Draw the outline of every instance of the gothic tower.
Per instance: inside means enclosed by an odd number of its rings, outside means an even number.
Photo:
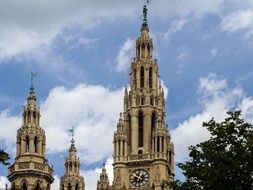
[[[15,163],[9,167],[9,171],[8,178],[11,183],[11,190],[50,190],[50,185],[54,180],[52,175],[53,171],[52,167],[48,163],[46,156],[46,139],[45,132],[40,126],[40,112],[39,108],[36,104],[36,98],[34,90],[32,83],[31,85],[28,97],[26,106],[24,106],[22,115],[23,119],[22,126],[17,132],[16,153]]]
[[[165,103],[164,92],[159,79],[157,59],[153,59],[153,42],[149,35],[149,28],[147,22],[147,9],[145,4],[143,11],[143,20],[140,37],[136,41],[136,56],[131,64],[130,79],[130,89],[125,88],[124,103],[124,112],[120,116],[116,131],[114,135],[114,175],[113,188],[116,190],[125,189],[130,190],[134,189],[149,190],[160,190],[169,189],[168,184],[173,181],[174,173],[174,149],[171,140],[168,127],[165,122]]]
[[[72,135],[71,145],[69,149],[69,153],[68,157],[65,158],[65,173],[63,177],[61,177],[60,184],[60,190],[84,190],[85,188],[84,179],[80,174],[80,162],[78,157],[77,156],[77,150],[75,146],[73,137]]]
[[[101,172],[100,177],[97,183],[97,190],[111,190],[111,186],[109,184],[109,180],[108,175],[105,168],[105,164],[103,164],[102,173]]]

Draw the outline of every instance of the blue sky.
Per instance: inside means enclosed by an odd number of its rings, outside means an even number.
[[[40,1],[22,0],[18,2],[12,0],[6,1],[0,0],[0,145],[8,151],[14,158],[16,130],[21,126],[21,111],[26,99],[30,82],[30,75],[31,71],[40,73],[35,81],[35,89],[42,116],[42,126],[47,132],[47,149],[49,162],[55,166],[55,182],[52,188],[57,189],[59,179],[63,174],[64,157],[70,144],[70,137],[66,130],[74,126],[76,130],[76,143],[82,163],[82,172],[84,176],[87,190],[95,189],[97,177],[103,162],[107,163],[107,171],[111,174],[112,135],[121,110],[122,112],[123,89],[128,83],[128,72],[131,60],[134,56],[134,43],[139,34],[141,23],[142,8],[144,0],[130,0],[126,1],[112,0],[105,1],[93,0],[56,0],[52,2],[48,0]],[[160,77],[167,92],[167,120],[175,146],[176,153],[175,158],[176,162],[187,160],[187,147],[208,138],[209,134],[201,127],[201,123],[214,117],[218,120],[224,119],[226,111],[236,109],[242,109],[244,118],[249,122],[253,122],[253,91],[252,87],[253,71],[253,2],[249,0],[153,0],[149,6],[148,19],[150,34],[154,40],[155,46],[155,56],[158,60]],[[0,188],[6,181],[7,168],[0,165]],[[182,178],[177,168],[175,178]],[[94,149],[94,140],[96,144]]]

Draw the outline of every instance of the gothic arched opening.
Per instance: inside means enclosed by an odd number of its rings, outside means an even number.
[[[23,182],[22,186],[22,190],[27,190],[27,183],[25,182]]]
[[[153,112],[151,118],[151,127],[152,133],[155,128],[156,126],[156,114],[157,113]]]
[[[38,153],[38,140],[37,135],[34,140],[34,143],[35,153]]]
[[[38,184],[37,182],[35,190],[41,190],[39,182]]]
[[[13,182],[11,186],[11,190],[16,190],[15,183]]]
[[[140,112],[138,118],[138,143],[139,147],[143,147],[143,112]]]
[[[140,70],[140,87],[143,88],[144,86],[144,67],[142,66]]]
[[[152,88],[153,84],[152,86],[153,80],[153,70],[151,66],[149,69],[149,88]]]
[[[131,132],[132,134],[131,126],[132,128],[131,123],[131,117],[129,113],[128,118],[128,143],[131,148]]]

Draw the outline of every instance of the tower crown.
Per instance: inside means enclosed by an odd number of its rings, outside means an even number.
[[[65,172],[64,176],[61,177],[60,186],[60,190],[72,189],[77,190],[84,190],[85,188],[84,179],[80,174],[80,161],[78,157],[77,156],[77,150],[75,146],[74,133],[74,131],[73,126],[71,130],[69,130],[72,134],[71,144],[69,150],[69,154],[65,159]]]

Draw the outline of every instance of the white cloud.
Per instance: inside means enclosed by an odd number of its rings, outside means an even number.
[[[14,0],[7,0],[9,1],[0,0],[1,5],[0,10],[1,17],[0,18],[0,39],[1,43],[0,48],[0,61],[2,60],[29,53],[30,51],[35,52],[42,47],[46,48],[50,48],[57,36],[61,35],[65,29],[78,27],[85,31],[97,26],[107,20],[113,20],[124,17],[125,18],[133,18],[137,19],[136,15],[140,15],[142,11],[143,1],[128,0],[128,1],[109,0],[105,1],[95,0],[76,0],[72,1],[66,0],[57,0],[51,1],[47,0],[41,1],[21,0],[17,2]],[[154,18],[160,19],[162,17],[166,17],[171,14],[184,15],[193,14],[200,15],[211,12],[218,12],[224,3],[224,0],[213,0],[211,1],[195,0],[190,1],[186,0],[181,0],[169,2],[166,0],[156,0],[158,1],[153,1],[149,7],[149,13]],[[174,21],[173,27],[166,36],[169,36],[179,30],[185,24],[184,20]]]
[[[127,39],[124,43],[119,49],[119,51],[116,60],[116,71],[120,72],[125,71],[128,69],[131,63],[131,59],[134,55],[134,40],[129,38],[127,38]]]
[[[5,110],[0,113],[0,140],[4,140],[4,143],[7,145],[12,145],[7,147],[10,152],[12,152],[16,149],[14,148],[16,137],[16,132],[19,127],[21,127],[21,116],[11,116],[10,114],[10,110]]]
[[[10,183],[8,179],[4,176],[0,176],[0,189],[5,189],[6,187],[6,183],[10,189]]]
[[[70,145],[70,135],[67,130],[74,126],[75,130],[75,135],[76,145],[78,149],[78,153],[82,161],[87,164],[96,162],[111,155],[112,151],[112,142],[114,130],[119,117],[119,114],[123,107],[123,100],[124,88],[114,90],[101,86],[80,84],[72,89],[67,89],[64,87],[55,87],[49,94],[46,100],[42,102],[40,108],[42,117],[41,118],[41,127],[46,130],[47,142],[47,149],[48,153],[58,153],[63,151],[67,151]],[[21,116],[11,116],[8,111],[3,111],[0,115],[0,140],[3,140],[8,146],[13,153],[15,149],[16,131],[21,125]],[[95,140],[97,146],[90,146]]]
[[[161,80],[161,85],[164,91],[164,95],[165,99],[167,99],[169,92],[169,88],[168,88],[163,80]]]
[[[54,190],[58,190],[60,185],[60,178],[56,175],[54,175],[54,181],[51,185],[51,189]]]
[[[236,11],[229,14],[225,17],[223,19],[221,25],[221,29],[225,31],[235,32],[236,31],[242,29],[248,29],[249,27],[252,28],[253,24],[253,11],[251,10],[239,10],[241,11]]]
[[[253,103],[252,98],[246,97],[242,89],[238,86],[230,89],[225,79],[221,79],[216,74],[210,74],[206,77],[200,78],[198,92],[202,109],[200,113],[190,116],[187,120],[179,124],[177,128],[172,131],[172,140],[174,141],[176,157],[175,157],[177,162],[184,161],[188,159],[188,146],[193,145],[208,139],[209,133],[206,129],[202,127],[202,123],[209,120],[213,117],[218,121],[222,121],[226,116],[226,112],[232,110],[236,108],[241,108],[245,116],[251,117],[253,112]]]
[[[248,39],[252,37],[253,35],[253,10],[251,9],[247,9],[249,10],[243,10],[235,11],[222,18],[221,29],[221,30],[231,32],[241,31],[245,32],[244,37],[246,39]]]
[[[173,21],[169,29],[168,30],[164,35],[165,39],[170,40],[171,40],[171,39],[175,33],[179,32],[181,29],[182,31],[182,29],[187,22],[187,20],[185,19],[179,19],[181,20],[177,20]]]
[[[239,108],[242,112],[243,117],[246,121],[247,122],[253,123],[253,101],[252,97],[248,97],[244,98],[238,107],[239,107]]]
[[[110,155],[112,151],[112,143],[114,129],[119,116],[119,112],[122,111],[123,103],[122,101],[123,97],[123,89],[111,90],[102,86],[96,86],[80,84],[72,89],[67,89],[64,87],[55,87],[50,93],[47,99],[41,104],[41,123],[47,134],[47,149],[53,153],[63,151],[69,147],[69,143],[66,143],[66,139],[69,139],[67,130],[74,126],[76,135],[75,139],[79,154],[82,160],[89,163],[98,161]],[[95,140],[96,142],[96,146],[89,146]],[[56,138],[55,134],[58,134]]]

